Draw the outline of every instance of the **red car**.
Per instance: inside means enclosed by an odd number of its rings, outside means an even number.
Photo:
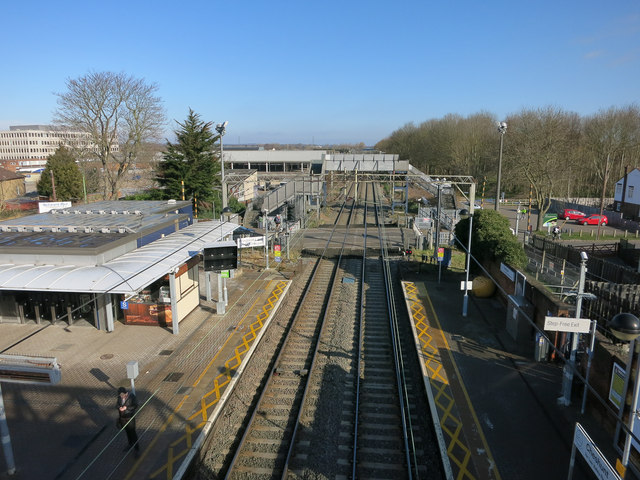
[[[589,216],[578,219],[577,222],[583,225],[608,225],[608,218],[604,215],[600,215],[594,214]]]
[[[585,213],[578,210],[572,209],[565,209],[561,215],[560,216],[561,219],[572,220],[579,220],[582,218],[587,217]]]

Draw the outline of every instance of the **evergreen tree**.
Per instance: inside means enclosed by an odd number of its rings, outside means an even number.
[[[475,210],[473,222],[472,241],[472,255],[480,261],[488,261],[503,262],[517,268],[525,268],[527,259],[522,245],[516,236],[511,233],[509,225],[509,219],[494,210]],[[456,238],[466,247],[467,243],[470,219],[466,218],[458,222],[455,227]]]
[[[73,155],[67,148],[61,146],[48,158],[46,166],[37,185],[38,195],[52,197],[53,195],[53,187],[55,184],[56,201],[66,201],[81,198],[83,194],[82,175]],[[52,186],[52,171],[53,173],[53,184]]]
[[[164,190],[165,198],[182,199],[182,182],[184,182],[185,198],[197,198],[198,202],[210,202],[214,200],[214,188],[220,186],[220,178],[216,175],[220,170],[219,156],[216,152],[215,144],[220,136],[213,133],[211,128],[212,122],[204,122],[193,110],[189,109],[189,113],[184,123],[177,122],[180,128],[174,131],[177,140],[176,144],[167,141],[166,151],[163,156],[164,160],[158,164],[157,181]]]

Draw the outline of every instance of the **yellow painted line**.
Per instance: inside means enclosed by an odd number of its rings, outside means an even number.
[[[279,281],[263,306],[260,313],[256,316],[256,321],[250,325],[250,333],[243,335],[241,343],[235,348],[233,356],[225,362],[225,370],[213,380],[213,389],[203,395],[200,401],[200,409],[187,418],[184,434],[170,444],[167,453],[167,460],[165,464],[151,474],[149,478],[158,478],[165,471],[167,480],[173,477],[175,464],[188,453],[193,443],[193,436],[198,434],[208,420],[209,408],[216,405],[220,399],[224,388],[232,379],[231,371],[240,366],[245,355],[249,350],[251,345],[264,325],[264,321],[268,319],[270,314],[288,282],[284,281]],[[227,340],[207,366],[204,371],[195,382],[194,386],[199,384],[206,372],[210,369],[218,355],[232,338],[234,338],[238,328],[234,332]],[[164,431],[178,412],[176,408],[160,431]],[[243,324],[248,315],[253,309],[258,300],[257,298],[239,324]],[[159,437],[158,433],[145,452],[150,451]],[[203,418],[194,426],[189,423],[199,416]],[[140,461],[138,461],[126,479],[130,479]],[[184,448],[177,450],[184,441]],[[185,397],[181,403],[180,408],[184,403]]]
[[[420,335],[423,347],[422,352],[427,358],[425,363],[430,374],[430,382],[439,392],[436,402],[445,413],[440,421],[441,427],[451,438],[451,442],[448,447],[448,456],[460,469],[456,478],[474,478],[471,473],[467,471],[471,457],[468,449],[460,438],[462,431],[462,425],[459,419],[453,415],[452,410],[455,405],[453,398],[449,393],[444,391],[447,384],[440,375],[444,368],[439,360],[438,348],[431,343],[434,338],[428,330],[434,330],[442,340],[444,349],[453,366],[455,375],[459,380],[460,387],[465,399],[466,407],[470,413],[476,426],[476,430],[487,456],[490,471],[495,474],[496,480],[502,480],[480,423],[452,353],[450,346],[441,326],[439,319],[429,295],[426,291],[425,296],[433,315],[434,328],[432,329],[426,322],[427,316],[418,294],[418,290],[415,284],[410,282],[405,282],[408,300],[412,302],[411,309],[415,324],[416,330],[420,331]],[[462,448],[466,451],[462,460],[454,454],[457,448]],[[452,420],[455,426],[454,430],[443,425],[446,420]],[[433,382],[437,379],[441,386],[439,387]],[[447,405],[442,404],[443,400],[448,401]],[[435,372],[439,373],[437,378]]]

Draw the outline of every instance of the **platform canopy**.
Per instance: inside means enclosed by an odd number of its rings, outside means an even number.
[[[202,252],[202,247],[224,239],[240,226],[229,222],[212,221],[196,223],[101,265],[89,266],[79,266],[67,264],[49,265],[22,265],[4,264],[0,265],[0,290],[96,293],[136,294],[153,282],[178,268],[192,257]]]

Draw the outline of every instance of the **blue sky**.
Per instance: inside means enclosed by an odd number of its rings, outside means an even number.
[[[71,0],[59,2],[31,1],[4,3],[0,39],[5,60],[0,78],[0,129],[23,124],[49,124],[56,106],[56,92],[65,92],[65,81],[93,71],[121,72],[157,84],[168,115],[167,137],[192,109],[208,122],[229,121],[225,143],[313,143],[320,145],[363,142],[371,146],[408,122],[418,123],[452,113],[465,116],[485,110],[501,118],[525,108],[556,106],[585,116],[610,107],[640,103],[640,2],[636,0],[581,0],[520,2],[327,0],[321,2],[230,0],[141,2],[136,0],[101,2]]]

